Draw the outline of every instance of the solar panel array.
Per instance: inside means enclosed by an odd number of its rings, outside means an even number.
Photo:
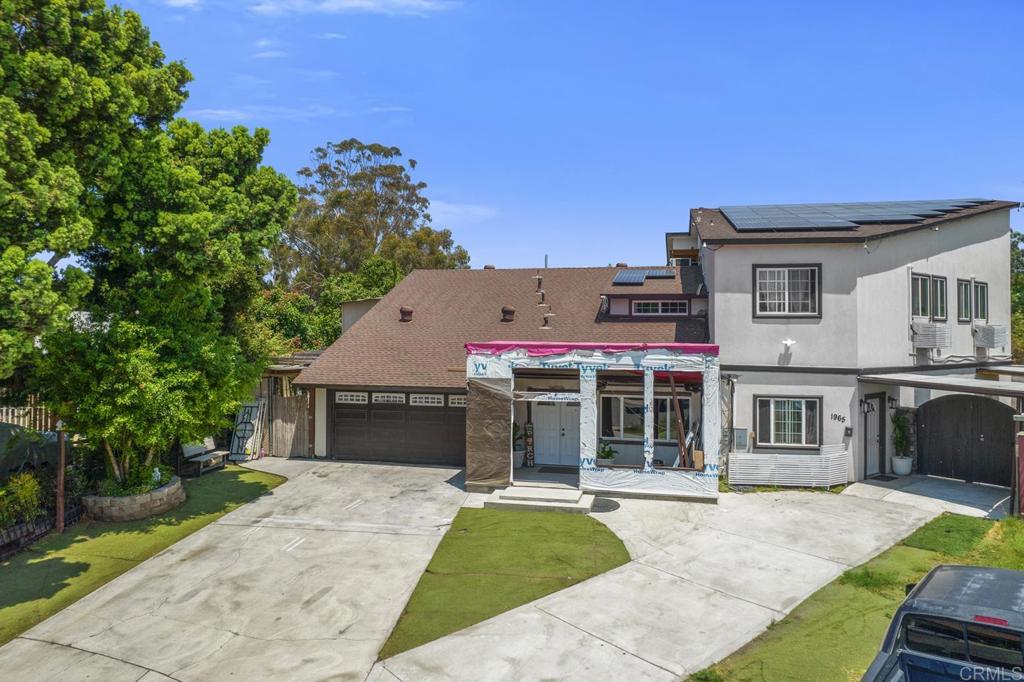
[[[612,285],[628,285],[639,286],[644,284],[647,278],[658,279],[673,279],[675,276],[675,271],[670,268],[666,269],[653,269],[645,270],[639,269],[618,271],[613,279]]]
[[[951,200],[896,201],[892,202],[800,204],[736,206],[725,206],[720,209],[738,231],[803,230],[847,230],[865,224],[898,223],[914,222],[985,203],[987,199],[956,199]]]

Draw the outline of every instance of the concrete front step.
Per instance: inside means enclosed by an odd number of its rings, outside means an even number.
[[[590,494],[582,494],[580,490],[575,491],[574,499],[552,499],[552,497],[543,498],[541,494],[536,493],[531,496],[523,497],[519,495],[504,495],[509,489],[493,491],[490,496],[484,500],[484,507],[490,509],[506,509],[544,511],[555,511],[569,513],[587,514],[591,511],[594,501],[594,496]],[[546,489],[536,489],[551,492],[563,493],[568,491]]]
[[[495,491],[502,500],[517,501],[531,501],[575,503],[579,501],[583,493],[578,488],[560,488],[523,486],[519,485]]]

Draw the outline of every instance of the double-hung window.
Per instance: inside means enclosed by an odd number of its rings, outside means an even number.
[[[989,316],[988,313],[988,287],[987,283],[974,281],[974,320],[987,321]]]
[[[754,266],[754,280],[755,296],[754,307],[755,317],[765,317],[778,316],[783,317],[806,316],[811,317],[820,315],[821,294],[820,289],[820,265],[801,265],[799,266]]]
[[[957,318],[959,322],[970,322],[972,318],[972,285],[970,280],[957,279]]]
[[[646,315],[686,315],[689,313],[688,304],[690,302],[683,300],[668,300],[664,301],[633,301],[633,315],[641,316]]]
[[[914,273],[911,280],[911,316],[917,318],[925,318],[936,321],[945,321],[947,317],[947,285],[945,277]]]
[[[819,398],[786,397],[755,397],[757,446],[816,447],[820,445],[821,413]]]

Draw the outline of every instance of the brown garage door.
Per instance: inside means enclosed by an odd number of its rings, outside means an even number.
[[[1010,487],[1012,477],[1014,432],[1013,409],[1007,405],[986,397],[967,395],[948,395],[923,403],[917,411],[918,467],[921,473]]]
[[[329,450],[333,459],[456,465],[465,465],[465,396],[437,392],[369,391],[336,391],[330,392],[329,399],[333,414],[331,422]]]

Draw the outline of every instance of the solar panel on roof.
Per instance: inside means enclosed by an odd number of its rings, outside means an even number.
[[[842,230],[853,229],[862,224],[917,222],[925,218],[938,216],[989,201],[985,199],[955,199],[951,200],[930,200],[883,202],[725,206],[720,209],[738,231],[805,230]]]
[[[644,285],[646,278],[659,279],[671,279],[675,277],[675,270],[670,269],[653,269],[645,270],[641,269],[631,270],[621,270],[617,272],[612,281],[612,285],[631,285],[635,286]]]

